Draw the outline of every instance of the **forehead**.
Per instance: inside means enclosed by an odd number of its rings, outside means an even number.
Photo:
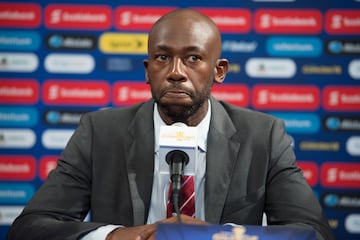
[[[201,50],[208,50],[215,47],[216,37],[213,29],[205,22],[199,22],[187,20],[181,20],[170,19],[161,23],[154,28],[149,38],[149,51],[157,49],[160,46],[165,46],[176,49],[180,49],[197,48]]]

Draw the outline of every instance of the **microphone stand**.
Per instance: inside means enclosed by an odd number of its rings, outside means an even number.
[[[173,207],[178,219],[178,222],[181,223],[180,212],[179,205],[181,201],[181,184],[184,173],[184,166],[189,163],[189,158],[188,154],[183,151],[179,150],[173,150],[169,152],[168,152],[166,156],[166,162],[169,164],[172,184],[172,192],[170,200],[172,201]]]

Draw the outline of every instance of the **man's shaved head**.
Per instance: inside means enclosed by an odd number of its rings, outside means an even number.
[[[181,31],[181,28],[194,28],[197,24],[201,26],[198,34],[204,34],[210,37],[214,42],[214,47],[213,51],[216,51],[216,57],[219,58],[221,54],[221,34],[219,30],[217,25],[207,16],[193,9],[185,8],[180,8],[173,11],[162,16],[159,20],[155,22],[152,28],[149,33],[149,45],[154,37],[160,33],[164,27],[164,25],[168,26],[172,26],[174,31]]]

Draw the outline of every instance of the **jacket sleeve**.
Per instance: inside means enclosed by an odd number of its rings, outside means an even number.
[[[311,188],[307,183],[300,169],[297,167],[294,154],[289,137],[286,135],[283,122],[277,119],[274,122],[271,135],[270,149],[271,153],[267,179],[266,202],[265,210],[267,217],[268,224],[284,225],[289,225],[298,227],[311,228],[315,230],[319,240],[330,240],[334,239],[332,232],[327,220],[323,214],[322,209]]]
[[[89,210],[91,183],[91,156],[92,134],[90,117],[84,115],[78,128],[74,133],[58,161],[56,169],[51,172],[44,183],[35,194],[23,211],[14,222],[11,227],[8,234],[8,240],[33,239],[77,239],[88,232],[97,228],[103,224],[98,223],[82,222]]]

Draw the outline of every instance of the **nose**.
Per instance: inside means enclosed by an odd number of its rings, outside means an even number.
[[[181,58],[175,57],[170,67],[172,67],[171,68],[168,74],[167,79],[170,81],[186,81],[186,75],[184,71],[184,68],[185,66]]]

